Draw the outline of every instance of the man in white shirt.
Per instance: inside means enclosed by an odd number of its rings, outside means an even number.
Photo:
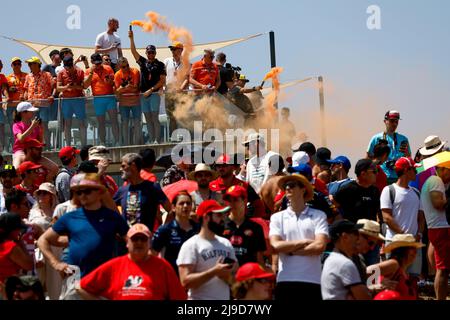
[[[338,220],[331,225],[329,231],[331,240],[334,244],[334,251],[325,259],[321,277],[321,292],[324,300],[371,300],[367,286],[362,281],[358,270],[351,257],[358,253],[358,248],[357,243],[359,236],[359,230],[365,225],[361,224],[356,224],[348,220]]]
[[[281,190],[285,191],[289,204],[287,209],[272,215],[270,221],[270,243],[274,250],[279,255],[277,281],[275,295],[275,300],[294,300],[298,301],[309,300],[321,300],[321,290],[320,286],[321,270],[320,254],[324,251],[328,240],[328,226],[325,212],[308,207],[305,203],[313,199],[313,187],[305,177],[299,174],[294,174],[280,179],[278,185]]]
[[[237,261],[233,247],[229,240],[222,237],[224,229],[224,213],[228,212],[231,208],[221,206],[216,200],[205,200],[199,206],[196,213],[199,218],[201,226],[200,232],[184,242],[178,255],[177,264],[179,268],[179,274],[181,283],[188,291],[188,299],[193,300],[230,300],[230,291],[229,284],[232,279],[232,274],[233,270],[237,269]]]
[[[183,44],[180,42],[174,42],[169,48],[172,53],[172,57],[166,58],[163,62],[165,66],[167,75],[166,78],[165,109],[169,120],[169,138],[177,127],[176,119],[173,114],[174,113],[178,95],[187,87],[188,83],[188,79],[189,73],[187,72],[184,78],[180,72],[183,72],[182,55],[184,48]]]
[[[450,268],[450,226],[447,221],[446,216],[446,208],[448,204],[445,193],[445,185],[450,183],[450,168],[442,167],[436,167],[437,176],[432,176],[428,178],[422,188],[421,195],[421,199],[423,206],[426,221],[428,229],[428,237],[435,250],[436,270],[434,285],[436,296],[438,300],[446,300],[448,289],[448,280]]]
[[[258,133],[253,133],[249,135],[247,140],[243,142],[243,145],[249,148],[250,157],[251,157],[247,164],[246,171],[246,181],[254,188],[257,193],[259,193],[263,184],[272,176],[279,170],[270,170],[270,166],[278,166],[279,164],[274,161],[271,165],[270,161],[271,157],[279,155],[272,151],[267,151],[265,141],[263,136]]]
[[[411,234],[415,235],[417,241],[421,241],[425,223],[424,214],[420,198],[420,192],[416,189],[409,186],[409,182],[414,181],[416,177],[416,171],[415,167],[417,166],[411,158],[403,157],[396,161],[394,168],[398,177],[397,182],[384,188],[380,198],[380,203],[384,222],[387,224],[386,238],[389,243],[395,234]],[[422,261],[422,250],[421,248],[417,250],[416,259],[408,270],[408,273],[418,277],[421,273]]]
[[[108,20],[108,30],[97,35],[95,46],[95,52],[100,54],[107,53],[110,55],[111,61],[111,66],[114,71],[118,71],[116,70],[118,59],[122,57],[122,53],[120,37],[114,33],[119,29],[119,21],[113,17]]]

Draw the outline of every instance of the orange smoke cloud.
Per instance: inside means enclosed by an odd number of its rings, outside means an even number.
[[[161,31],[167,33],[169,39],[172,43],[176,41],[183,43],[184,48],[181,59],[182,61],[182,66],[177,75],[178,82],[181,84],[187,76],[190,68],[190,62],[189,64],[190,55],[193,50],[193,38],[191,33],[186,29],[181,27],[177,27],[170,24],[171,23],[166,22],[166,18],[162,16],[155,12],[150,11],[145,14],[149,19],[148,21],[134,20],[130,24],[141,27],[145,32],[154,32]]]

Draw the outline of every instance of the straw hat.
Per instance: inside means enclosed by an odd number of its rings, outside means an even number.
[[[437,152],[445,145],[446,141],[441,141],[441,140],[438,136],[432,135],[427,137],[424,141],[424,147],[423,147],[419,150],[420,154],[425,156],[434,154]]]
[[[306,177],[302,176],[304,175],[294,173],[294,174],[287,176],[282,177],[278,182],[278,187],[283,190],[284,189],[284,185],[289,181],[295,181],[300,183],[305,187],[306,191],[304,198],[305,202],[307,202],[313,199],[314,194],[313,187]]]
[[[383,241],[385,240],[384,236],[380,233],[380,229],[381,231],[380,225],[378,222],[366,219],[359,219],[356,224],[361,224],[364,226],[358,231],[361,233],[372,238]]]
[[[203,163],[200,163],[196,165],[195,170],[189,173],[188,175],[188,179],[191,180],[195,180],[195,177],[196,173],[201,172],[209,172],[212,174],[212,178],[213,180],[217,178],[218,177],[218,173],[217,172],[212,170],[209,166]]]
[[[425,246],[424,244],[416,241],[414,236],[411,234],[398,234],[394,235],[389,244],[388,243],[384,249],[384,253],[388,253],[396,249],[402,247],[411,247],[420,248]]]

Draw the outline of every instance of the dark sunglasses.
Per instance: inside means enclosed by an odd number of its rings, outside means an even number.
[[[289,187],[291,189],[295,188],[296,187],[300,187],[300,185],[296,182],[290,181],[292,182],[288,182],[283,185],[283,189],[287,189]]]
[[[11,64],[14,66],[18,66],[23,64],[20,62],[15,62]]]
[[[120,67],[123,69],[129,68],[129,67],[128,63],[127,65],[124,65]]]
[[[131,239],[132,242],[136,242],[140,241],[143,242],[147,242],[148,240],[149,239],[145,236],[141,236],[137,235],[138,236],[133,236]]]
[[[103,61],[108,62],[112,61],[110,60],[112,59],[103,59]]]
[[[89,195],[94,191],[96,191],[96,188],[95,190],[90,188],[88,189],[80,189],[76,191],[75,192],[76,195],[81,196],[82,194]]]
[[[270,279],[266,278],[260,278],[258,279],[254,279],[255,281],[260,283],[263,284],[272,283],[272,281]]]
[[[156,54],[156,51],[146,51],[147,54]]]

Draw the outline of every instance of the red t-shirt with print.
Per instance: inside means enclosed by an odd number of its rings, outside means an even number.
[[[105,263],[81,279],[80,286],[85,290],[94,295],[104,297],[111,300],[186,300],[187,296],[185,291],[171,266],[167,261],[155,256],[150,256],[146,261],[139,263],[132,261],[127,254],[113,259]]]

